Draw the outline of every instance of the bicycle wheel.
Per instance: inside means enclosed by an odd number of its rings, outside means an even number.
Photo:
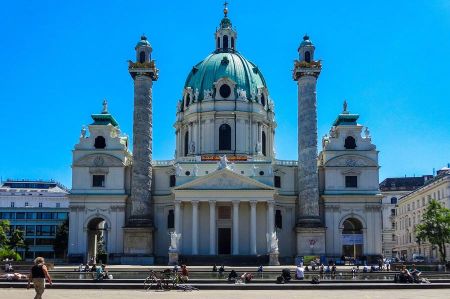
[[[144,281],[144,288],[145,290],[149,290],[153,288],[154,286],[153,279],[151,277],[147,277]]]

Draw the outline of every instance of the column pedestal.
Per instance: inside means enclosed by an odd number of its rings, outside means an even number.
[[[121,258],[121,264],[143,265],[154,264],[153,247],[153,227],[123,227],[124,237],[124,254]]]
[[[297,241],[297,255],[301,256],[312,255],[325,255],[326,250],[325,243],[325,233],[326,229],[323,227],[310,228],[296,227]]]
[[[270,253],[269,256],[269,265],[272,266],[276,266],[280,265],[279,258],[279,253]]]
[[[168,254],[169,256],[169,260],[168,265],[178,265],[178,252],[170,252],[170,250]]]

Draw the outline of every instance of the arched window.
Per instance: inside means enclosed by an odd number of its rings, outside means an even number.
[[[217,38],[217,49],[221,48],[220,47],[220,38]]]
[[[345,147],[347,149],[355,149],[356,147],[356,143],[355,139],[351,136],[348,136],[345,140],[344,148]]]
[[[234,37],[231,37],[231,48],[234,49],[235,47],[235,42]]]
[[[146,59],[146,55],[144,51],[141,51],[139,55],[139,61],[140,63],[144,63]]]
[[[397,198],[396,197],[392,197],[391,200],[391,204],[397,204]]]
[[[228,37],[229,36],[225,35],[223,37],[223,49],[228,49]]]
[[[188,107],[190,103],[190,96],[188,93],[186,96],[186,107]]]
[[[266,155],[266,135],[264,131],[262,133],[262,153],[265,157]]]
[[[264,107],[266,104],[266,100],[264,94],[261,94],[261,103]]]
[[[184,156],[187,156],[188,155],[189,143],[189,132],[186,132],[184,138]]]
[[[106,142],[104,137],[103,136],[99,136],[95,138],[94,147],[97,149],[104,149],[106,146]]]
[[[311,62],[310,52],[308,51],[306,51],[305,54],[305,61],[309,63],[310,62]]]
[[[227,124],[222,124],[219,128],[219,150],[231,150],[231,127]]]

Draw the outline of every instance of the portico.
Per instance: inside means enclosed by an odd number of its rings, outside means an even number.
[[[174,206],[175,230],[182,234],[182,254],[193,255],[201,254],[214,255],[222,254],[247,255],[268,254],[268,248],[266,235],[274,231],[274,188],[247,177],[238,174],[228,169],[223,169],[174,188],[175,200]]]

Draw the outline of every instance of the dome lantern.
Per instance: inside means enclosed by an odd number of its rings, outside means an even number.
[[[309,63],[314,60],[314,55],[315,47],[314,45],[307,34],[305,34],[301,43],[298,49],[299,55],[299,60],[302,61]]]
[[[215,33],[216,51],[227,52],[235,50],[235,45],[237,37],[237,33],[232,27],[231,21],[228,17],[228,2],[224,2],[224,16],[220,23],[219,27]]]

